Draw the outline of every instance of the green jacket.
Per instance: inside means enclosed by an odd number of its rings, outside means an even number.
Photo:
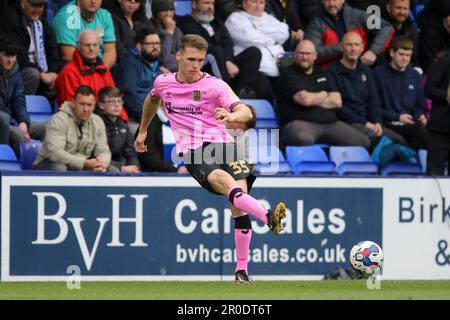
[[[48,122],[46,132],[46,137],[41,147],[38,155],[34,163],[35,166],[45,159],[55,162],[66,164],[72,170],[83,170],[85,160],[91,158],[98,158],[109,165],[111,158],[111,153],[107,141],[106,130],[103,120],[95,114],[92,114],[88,120],[83,122],[77,119],[74,115],[71,102],[67,101],[61,107],[61,111],[52,116]]]

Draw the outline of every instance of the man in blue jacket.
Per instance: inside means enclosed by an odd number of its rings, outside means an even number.
[[[26,109],[26,104],[24,92],[24,84],[16,60],[17,56],[20,52],[20,47],[13,35],[0,35],[0,144],[9,144],[13,149],[17,157],[20,158],[20,143],[30,140],[30,138],[42,140],[45,134],[45,123],[30,123],[29,115]]]
[[[407,142],[408,146],[415,149],[426,149],[427,145],[427,119],[424,114],[424,94],[421,82],[421,76],[410,64],[414,46],[412,40],[405,36],[400,35],[395,37],[392,42],[389,52],[392,59],[390,63],[379,66],[374,70],[375,79],[381,101],[381,110],[383,125],[393,130],[403,136]]]
[[[135,133],[140,122],[142,113],[142,108],[146,97],[152,88],[155,78],[162,73],[160,68],[161,42],[160,38],[156,31],[151,26],[147,26],[136,31],[135,48],[129,50],[120,62],[114,72],[114,77],[117,86],[122,92],[124,96],[124,105],[129,118],[128,124],[132,133]]]
[[[330,65],[329,70],[333,75],[336,83],[340,90],[343,102],[343,106],[338,112],[338,118],[347,123],[366,135],[371,141],[370,151],[377,144],[383,135],[387,136],[397,143],[405,144],[407,142],[399,134],[388,128],[382,126],[382,122],[380,101],[375,82],[371,69],[360,61],[360,57],[364,49],[362,36],[355,32],[349,32],[343,37],[342,44],[342,58]]]

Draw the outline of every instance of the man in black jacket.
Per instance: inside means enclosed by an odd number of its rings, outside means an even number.
[[[315,17],[319,15],[321,11],[321,7],[320,0],[295,0],[296,3],[297,1],[297,9],[298,7],[297,13],[304,28],[307,28],[309,24]]]
[[[428,73],[428,68],[432,62],[442,57],[445,52],[450,49],[450,1],[446,0],[430,0],[430,1],[420,15],[419,20],[421,31],[419,41],[419,61],[421,66],[425,73]]]
[[[430,136],[428,149],[427,162],[427,173],[433,175],[444,175],[446,164],[450,163],[450,52],[448,51],[443,57],[430,65],[428,76],[429,75],[425,89],[426,96],[431,99],[433,104],[431,118],[428,128]]]
[[[53,30],[44,17],[44,10],[47,0],[6,0],[5,7],[1,8],[9,13],[0,22],[0,29],[15,36],[21,47],[21,53],[17,56],[18,63],[24,82],[25,95],[42,94],[48,96],[54,95],[49,92],[54,88],[54,82],[58,73],[62,67],[62,62],[59,56],[58,46],[56,40]]]
[[[99,92],[99,108],[94,111],[101,117],[105,124],[108,143],[111,153],[111,162],[108,168],[108,172],[139,173],[140,171],[140,166],[134,146],[134,142],[133,137],[126,123],[119,117],[123,107],[122,102],[122,94],[119,89],[108,86],[103,88]]]
[[[295,50],[296,45],[304,38],[304,30],[305,28],[300,19],[298,3],[297,0],[267,0],[266,3],[266,7],[265,11],[274,16],[279,20],[288,24],[290,31],[290,42],[289,40],[284,44],[285,50],[290,51]]]
[[[261,53],[257,47],[250,47],[235,56],[233,52],[233,42],[226,28],[223,23],[214,17],[214,0],[192,0],[192,14],[187,16],[179,17],[178,22],[180,28],[184,34],[197,34],[203,37],[208,43],[208,53],[214,56],[219,67],[222,79],[232,87],[240,98],[263,98],[271,101],[272,97],[272,89],[268,78],[258,71],[261,58]]]

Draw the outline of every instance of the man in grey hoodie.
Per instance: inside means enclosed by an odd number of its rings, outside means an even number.
[[[81,86],[76,89],[73,101],[67,101],[61,106],[61,111],[52,116],[48,123],[46,133],[46,138],[41,147],[33,168],[39,170],[56,170],[60,171],[75,170],[84,170],[101,172],[105,172],[111,160],[111,153],[107,141],[105,125],[102,119],[93,113],[96,101],[95,97],[95,93],[89,86]]]

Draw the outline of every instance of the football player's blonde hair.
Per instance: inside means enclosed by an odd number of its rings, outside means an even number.
[[[180,51],[184,51],[185,49],[189,47],[197,49],[203,51],[207,52],[208,48],[208,44],[206,40],[202,37],[198,35],[194,34],[187,34],[182,37],[180,47]]]

